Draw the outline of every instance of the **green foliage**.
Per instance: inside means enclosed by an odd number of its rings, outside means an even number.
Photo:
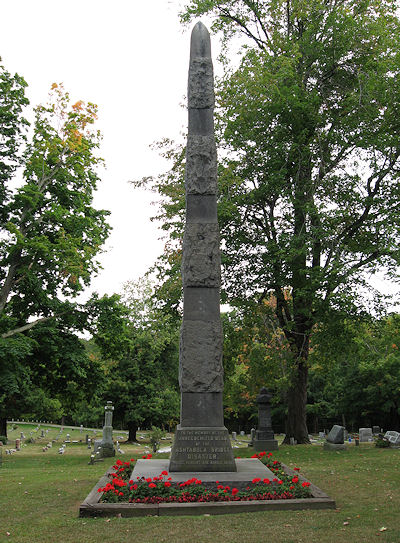
[[[295,370],[292,374],[288,405],[287,433],[301,442],[308,440],[305,415],[309,344],[314,325],[328,320],[331,310],[359,312],[362,305],[360,290],[369,288],[365,276],[384,267],[388,276],[395,278],[400,256],[399,208],[400,127],[397,121],[400,104],[400,27],[394,2],[346,0],[342,2],[324,1],[267,0],[263,2],[191,0],[183,11],[182,20],[187,23],[202,15],[211,16],[213,30],[221,31],[226,47],[233,35],[242,37],[241,61],[237,69],[229,68],[227,47],[225,51],[226,72],[218,87],[217,136],[221,148],[219,176],[220,195],[218,212],[222,238],[224,287],[229,303],[239,307],[248,301],[261,301],[273,294],[276,300],[275,315],[291,349]],[[180,166],[155,183],[159,193],[166,199],[163,216],[166,220],[176,205],[180,211],[182,176]],[[177,236],[180,232],[179,224],[170,219],[169,225]],[[169,284],[173,265],[165,274]],[[177,148],[174,156],[177,164],[181,154]]]
[[[178,366],[179,335],[175,320],[169,315],[157,309],[155,301],[151,295],[152,289],[149,282],[140,280],[136,283],[132,282],[125,284],[122,300],[129,313],[129,324],[125,327],[123,342],[125,346],[106,363],[106,378],[105,397],[112,398],[115,407],[114,418],[132,431],[132,440],[138,427],[175,425],[179,417]]]
[[[109,331],[111,326],[118,335],[122,317],[117,298],[93,296],[87,307],[74,303],[74,299],[98,269],[97,256],[111,229],[105,220],[109,212],[93,208],[93,194],[99,181],[98,172],[102,161],[97,155],[101,136],[94,126],[97,115],[96,105],[79,101],[73,104],[62,85],[53,84],[48,104],[35,107],[35,120],[30,136],[26,135],[27,122],[23,116],[23,109],[29,103],[24,94],[26,83],[19,75],[12,76],[0,65],[0,233],[2,240],[0,251],[0,422],[3,429],[6,416],[18,416],[22,412],[40,417],[55,418],[72,411],[74,403],[85,401],[85,396],[95,395],[96,386],[101,389],[101,368],[97,359],[90,359],[76,333],[89,330],[105,342],[112,336]],[[116,349],[116,339],[108,347]],[[15,183],[17,173],[21,179]]]
[[[155,454],[159,448],[160,443],[161,439],[165,434],[166,432],[162,430],[162,429],[155,426],[152,426],[151,431],[149,434],[150,444],[152,445],[152,449]]]

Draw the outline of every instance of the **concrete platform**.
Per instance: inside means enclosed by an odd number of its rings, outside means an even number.
[[[155,477],[160,475],[163,470],[167,471],[173,482],[176,483],[184,482],[194,477],[201,480],[206,487],[212,485],[217,481],[222,484],[233,486],[240,489],[246,486],[255,478],[267,478],[271,480],[275,477],[272,471],[265,466],[258,458],[248,458],[244,459],[235,459],[237,472],[169,472],[169,459],[164,459],[138,460],[132,473],[132,480],[143,477]]]
[[[79,508],[79,517],[91,517],[118,516],[127,517],[160,516],[202,515],[207,514],[213,515],[241,513],[259,511],[288,510],[315,510],[336,508],[335,501],[320,489],[310,482],[311,497],[298,499],[254,501],[245,502],[239,501],[235,502],[181,503],[144,504],[136,503],[100,503],[101,494],[97,489],[105,486],[109,480],[108,476],[113,470],[112,466],[104,476],[100,478]],[[240,462],[245,468],[238,473],[244,474],[246,470],[253,478],[258,476],[254,469],[257,463]],[[291,476],[297,475],[302,482],[307,480],[297,472],[282,464],[284,472]],[[157,460],[145,460],[144,462],[148,467],[145,472],[150,477],[150,462],[161,462]],[[183,473],[175,473],[174,476],[181,477]],[[212,474],[215,483],[216,472]],[[190,474],[185,480],[194,476],[194,474]],[[242,459],[254,461],[258,459]],[[231,480],[226,483],[233,485]],[[227,479],[221,479],[221,484]],[[159,463],[157,469],[161,468]],[[154,476],[159,475],[159,471]]]

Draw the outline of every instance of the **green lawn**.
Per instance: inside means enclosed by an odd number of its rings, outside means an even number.
[[[10,455],[3,454],[3,462],[0,471],[0,542],[62,543],[123,542],[215,542],[223,541],[235,543],[260,542],[337,542],[339,536],[343,542],[400,542],[400,450],[376,448],[369,444],[353,445],[345,452],[324,452],[320,446],[283,446],[273,454],[275,458],[292,467],[301,467],[301,473],[336,500],[338,510],[286,512],[266,512],[221,516],[179,517],[152,517],[133,519],[114,518],[108,519],[78,519],[78,506],[112,462],[106,462],[88,465],[90,452],[84,443],[68,445],[65,455],[58,455],[58,444],[43,454],[42,446],[57,433],[57,429],[51,429],[46,438],[24,447],[21,452]],[[121,444],[126,454],[118,456],[123,460],[142,455],[143,447]],[[244,457],[252,453],[251,448],[235,449],[235,455]],[[72,439],[83,439],[78,429],[70,432]]]

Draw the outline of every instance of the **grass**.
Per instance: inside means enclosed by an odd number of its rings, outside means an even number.
[[[400,543],[400,450],[375,448],[372,444],[362,444],[358,447],[349,446],[348,450],[339,452],[323,451],[321,446],[282,446],[273,457],[292,467],[299,466],[302,474],[336,500],[338,510],[286,512],[266,512],[221,516],[177,517],[152,517],[133,519],[114,518],[106,519],[78,519],[78,506],[112,462],[106,461],[88,466],[90,452],[84,443],[68,444],[65,455],[59,455],[57,443],[46,452],[42,452],[43,445],[57,433],[57,428],[52,428],[46,437],[24,447],[21,452],[5,456],[0,471],[0,542],[63,543],[125,542],[133,539],[141,543],[160,542],[176,543],[187,542],[214,543],[221,540],[237,543],[256,543],[268,540],[288,543],[337,542],[339,536],[343,541]],[[144,446],[120,444],[125,454],[117,456],[123,460],[143,454]],[[235,455],[244,457],[252,454],[252,449],[235,449]],[[79,430],[69,431],[72,439],[83,439]],[[17,433],[24,430],[25,436],[29,435],[21,425]]]

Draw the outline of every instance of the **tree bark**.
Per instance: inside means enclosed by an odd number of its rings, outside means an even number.
[[[286,425],[286,435],[283,444],[290,444],[290,438],[294,438],[298,444],[310,444],[308,433],[306,418],[307,392],[308,370],[307,360],[302,360],[297,366],[297,373],[289,390],[287,398],[288,404],[288,409]]]
[[[0,417],[0,435],[7,437],[7,418],[5,417]]]
[[[129,421],[128,424],[128,433],[129,431],[128,438],[128,442],[135,442],[137,441],[137,437],[136,435],[138,428],[137,423],[132,421]]]

